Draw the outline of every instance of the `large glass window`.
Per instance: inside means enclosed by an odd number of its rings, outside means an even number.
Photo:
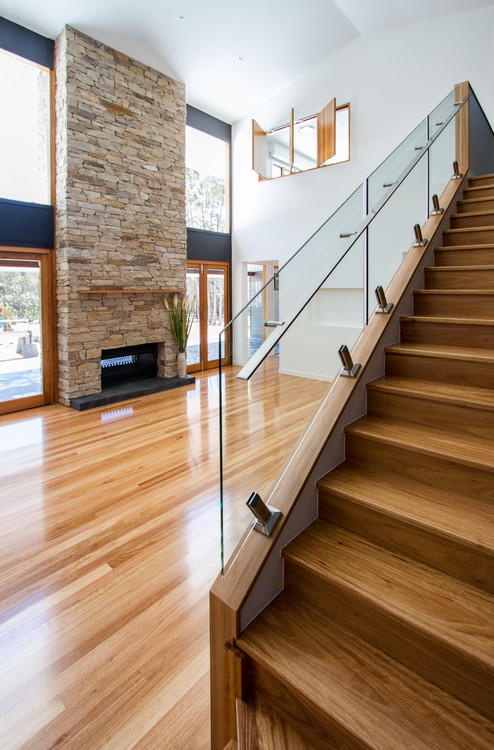
[[[186,212],[187,226],[191,228],[224,233],[229,232],[228,219],[229,213],[228,200],[229,146],[226,142],[190,126],[186,126]]]
[[[0,49],[0,96],[2,116],[0,118],[0,198],[45,204],[50,204],[50,75],[49,71],[32,62]]]

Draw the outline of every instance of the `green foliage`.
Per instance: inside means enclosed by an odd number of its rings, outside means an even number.
[[[202,175],[198,170],[186,168],[186,210],[187,226],[211,231],[226,232],[225,219],[225,180],[218,177]]]
[[[31,321],[39,319],[40,315],[39,282],[39,273],[0,271],[0,309],[7,307],[11,314],[9,317],[20,318],[25,318]]]
[[[196,298],[190,298],[186,295],[182,296],[175,294],[170,302],[165,296],[164,304],[169,316],[171,328],[179,350],[179,352],[185,352],[193,321],[196,304]]]

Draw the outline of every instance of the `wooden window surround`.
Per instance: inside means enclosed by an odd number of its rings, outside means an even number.
[[[337,112],[347,110],[348,114],[348,156],[334,163],[339,163],[349,160],[350,148],[350,103],[338,106],[333,98],[319,113],[305,117],[296,121],[292,108],[290,123],[265,131],[256,121],[252,119],[252,167],[258,174],[260,179],[270,179],[328,166],[328,162],[337,154]],[[300,132],[304,127],[306,132],[314,131],[308,150],[304,153],[304,146],[300,147]],[[273,147],[282,151],[282,155],[273,153]]]

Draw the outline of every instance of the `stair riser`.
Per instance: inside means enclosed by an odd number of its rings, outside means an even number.
[[[468,229],[445,230],[443,233],[443,246],[469,245],[490,244],[494,244],[494,229],[490,228],[472,228]]]
[[[494,248],[470,249],[435,250],[435,265],[440,267],[449,266],[459,266],[494,265]]]
[[[494,226],[494,214],[490,213],[486,213],[488,214],[456,216],[451,217],[450,224],[451,229],[486,227],[490,227]],[[478,209],[474,209],[475,214]]]
[[[397,517],[386,513],[385,508],[371,508],[354,498],[325,491],[319,491],[319,517],[363,536],[395,553],[407,556],[417,561],[431,566],[468,584],[476,586],[489,593],[494,593],[494,555],[487,557],[485,553],[462,545],[461,541],[441,534],[436,529],[412,523],[409,519]]]
[[[368,389],[368,414],[401,419],[416,423],[494,439],[494,412],[476,408],[470,408],[453,403],[449,404],[425,398],[421,398],[399,394]]]
[[[479,211],[494,211],[494,190],[491,198],[479,196],[475,199],[475,193],[471,198],[475,202],[470,202],[469,200],[459,201],[456,208],[457,212],[461,214]]]
[[[487,716],[494,715],[494,707],[489,686],[494,678],[484,666],[465,653],[457,651],[449,644],[420,629],[416,629],[412,623],[387,610],[377,602],[346,586],[344,582],[327,578],[323,580],[291,561],[285,559],[285,573],[288,584],[286,588],[293,596],[301,595],[313,606],[317,606],[328,618],[349,629],[401,663]]]
[[[400,446],[384,443],[354,435],[346,435],[346,460],[353,465],[373,470],[387,471],[397,475],[397,483],[402,475],[436,489],[455,493],[465,497],[473,497],[482,501],[494,503],[494,473],[436,455],[429,455],[404,445]]]
[[[448,345],[489,349],[493,349],[494,326],[458,323],[428,322],[417,320],[402,320],[400,324],[401,328],[401,342],[406,343]]]
[[[460,271],[438,270],[425,269],[425,283],[426,289],[475,290],[494,290],[494,264],[492,270],[464,270]]]
[[[250,686],[266,703],[270,704],[283,721],[289,724],[319,750],[369,750],[367,743],[363,744],[358,738],[353,735],[332,716],[330,705],[327,713],[323,713],[298,692],[295,686],[287,687],[279,680],[264,666],[251,659],[250,664]],[[248,750],[255,750],[250,746]]]
[[[467,188],[464,190],[463,197],[466,200],[480,198],[490,197],[494,197],[494,186],[493,184],[482,187],[478,186],[477,189],[473,188]]]
[[[469,188],[473,188],[480,187],[486,185],[490,186],[494,184],[494,176],[490,174],[489,175],[474,177],[469,178]]]
[[[414,293],[414,314],[435,317],[462,318],[478,320],[479,319],[494,320],[494,295],[484,294],[481,293],[473,295],[463,294],[430,294]]]
[[[404,354],[397,354],[388,352],[385,359],[387,375],[393,376],[436,381],[460,385],[466,382],[472,387],[494,388],[494,364],[483,362],[434,357],[411,356]]]

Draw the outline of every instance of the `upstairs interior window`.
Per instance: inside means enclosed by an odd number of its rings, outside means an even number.
[[[295,121],[292,114],[292,123],[265,131],[253,120],[253,167],[263,180],[302,172],[325,166],[341,163],[350,160],[350,104],[337,106],[334,99],[328,106],[318,115],[314,115]],[[324,116],[327,110],[331,111],[329,121]],[[321,131],[325,131],[321,142]]]
[[[51,200],[50,191],[50,72],[37,64],[0,49],[0,98],[2,115],[0,119],[0,198],[26,202],[50,204]]]
[[[228,201],[229,187],[228,183],[229,163],[229,145],[224,141],[187,125],[186,130],[186,209],[187,227],[222,233],[227,233],[229,229],[228,222],[229,210]]]

